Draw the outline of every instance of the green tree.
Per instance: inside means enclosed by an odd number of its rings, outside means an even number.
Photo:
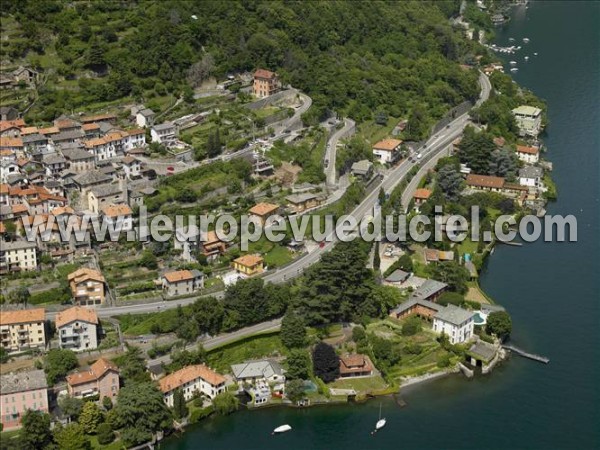
[[[183,392],[181,389],[176,389],[173,395],[173,414],[175,419],[179,420],[188,416],[189,410],[186,404]]]
[[[352,340],[356,343],[364,341],[366,338],[366,333],[364,327],[360,325],[358,325],[353,327],[352,332]]]
[[[285,394],[287,398],[291,401],[295,403],[303,399],[304,397],[304,385],[302,380],[298,379],[294,379],[286,382]]]
[[[13,290],[8,293],[7,298],[9,303],[16,304],[21,304],[25,305],[30,301],[31,295],[29,289],[25,286],[19,286]]]
[[[40,411],[28,410],[22,415],[21,422],[22,427],[19,433],[20,441],[24,449],[31,450],[37,450],[46,448],[52,441],[52,434],[50,430],[50,416],[46,413]]]
[[[121,376],[124,380],[124,384],[126,385],[140,382],[149,381],[149,376],[146,370],[145,361],[140,348],[135,346],[129,346],[124,356],[120,365],[120,372]]]
[[[505,311],[496,311],[489,314],[487,318],[486,327],[486,332],[489,334],[495,334],[499,339],[504,340],[509,337],[512,331],[512,321],[510,315]]]
[[[139,262],[141,266],[149,269],[153,270],[158,268],[158,262],[156,257],[152,252],[151,250],[147,249],[145,249],[142,253],[142,255]]]
[[[466,293],[468,289],[467,282],[470,277],[469,273],[466,268],[453,261],[447,261],[449,262],[438,263],[433,269],[433,278],[448,284],[450,290],[462,294]]]
[[[114,441],[115,437],[115,434],[111,427],[109,423],[101,423],[97,428],[97,436],[98,442],[102,445],[107,445]]]
[[[238,409],[239,404],[239,400],[232,393],[228,392],[224,392],[216,396],[213,400],[213,405],[216,413],[222,415],[226,415],[230,414]]]
[[[69,395],[65,395],[58,399],[58,404],[63,414],[67,417],[69,421],[77,419],[81,413],[83,406],[83,401],[80,399]]]
[[[403,336],[411,336],[416,334],[421,331],[422,327],[421,321],[417,316],[413,316],[406,319],[402,325],[402,328],[401,332]]]
[[[439,187],[442,191],[446,200],[454,202],[458,200],[463,184],[463,178],[457,169],[451,165],[446,165],[439,169],[437,177]]]
[[[381,263],[381,261],[379,252],[380,250],[379,246],[379,242],[376,242],[374,250],[374,254],[373,265],[374,270],[379,271]]]
[[[306,342],[306,330],[304,320],[294,312],[289,309],[282,321],[280,337],[284,345],[289,348],[305,347]]]
[[[86,402],[84,405],[81,413],[78,420],[79,423],[87,434],[94,434],[96,431],[99,424],[103,422],[104,418],[102,413],[100,409],[95,402]]]
[[[113,407],[113,403],[111,398],[107,396],[106,396],[102,398],[102,404],[104,408],[106,411],[110,411]]]
[[[287,379],[308,379],[309,375],[310,363],[310,359],[309,355],[305,349],[294,349],[287,358],[286,361],[288,369],[286,373]]]
[[[172,424],[172,416],[164,401],[163,396],[154,383],[142,382],[143,383],[128,384],[119,391],[117,404],[111,412],[114,411],[112,422],[121,429],[122,437],[127,445],[136,445],[150,440],[153,433],[170,428]]]
[[[84,450],[92,448],[89,441],[85,435],[85,431],[83,426],[74,422],[63,426],[59,424],[53,431],[54,440],[60,450]]]
[[[328,383],[333,381],[339,377],[339,358],[332,346],[320,341],[315,347],[312,354],[313,370],[314,375],[320,378],[323,382]]]
[[[77,357],[73,351],[66,349],[51,349],[46,356],[44,363],[44,367],[49,385],[52,385],[66,376],[69,371],[77,367],[78,365]]]

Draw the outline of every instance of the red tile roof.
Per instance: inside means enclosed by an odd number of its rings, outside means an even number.
[[[159,385],[160,389],[163,393],[167,393],[187,383],[200,378],[213,386],[217,386],[226,381],[224,377],[202,364],[200,365],[187,366],[159,380]]]
[[[466,181],[467,185],[471,186],[501,189],[504,185],[505,181],[504,177],[486,176],[487,175],[468,174]]]

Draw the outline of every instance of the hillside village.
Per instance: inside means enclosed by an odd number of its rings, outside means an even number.
[[[272,405],[296,407],[352,401],[401,392],[402,386],[451,373],[486,375],[507,355],[502,343],[511,333],[509,313],[480,289],[477,278],[496,241],[450,241],[447,225],[450,213],[440,216],[443,240],[328,245],[323,239],[294,240],[288,226],[283,242],[270,242],[263,237],[242,251],[239,240],[222,241],[215,228],[205,231],[190,223],[176,229],[172,243],[151,240],[97,242],[88,223],[81,239],[62,240],[59,224],[83,224],[83,216],[91,216],[141,236],[140,207],[156,214],[248,214],[264,225],[270,217],[339,216],[350,213],[375,192],[383,214],[436,217],[434,205],[460,214],[479,204],[486,230],[499,215],[544,214],[546,202],[557,196],[540,136],[546,125],[544,105],[529,93],[515,87],[500,65],[487,56],[460,66],[474,81],[480,75],[493,91],[489,99],[455,105],[419,139],[411,131],[415,117],[382,113],[359,123],[333,113],[315,122],[306,118],[314,99],[284,82],[274,67],[231,74],[193,92],[192,99],[174,98],[159,109],[145,104],[125,104],[61,115],[50,122],[27,123],[22,112],[11,105],[0,108],[0,300],[1,423],[4,438],[16,440],[32,412],[50,418],[57,435],[73,426],[98,449],[156,443],[166,434],[214,414],[228,414],[243,406],[251,409]],[[34,89],[44,75],[33,69],[21,67],[2,76],[2,90]],[[26,240],[26,228],[53,223],[43,239]],[[447,144],[439,144],[465,113],[466,126]],[[388,193],[383,183],[404,167],[408,168]],[[135,422],[152,423],[152,427],[138,429]],[[321,255],[304,267],[302,260]]]

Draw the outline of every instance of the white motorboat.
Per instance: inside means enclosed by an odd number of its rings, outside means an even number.
[[[512,72],[518,72],[519,69],[515,67],[514,67],[509,70]]]
[[[523,38],[523,42],[525,43],[529,43],[530,41],[530,39],[528,38]]]
[[[535,51],[534,56],[538,56],[538,53],[536,52]]]
[[[508,40],[512,42],[513,41],[514,41],[516,40],[512,37],[508,37],[510,38]]]
[[[515,61],[510,61],[509,64],[514,66],[515,65],[518,63]]]
[[[525,56],[524,59],[526,61],[528,61],[529,60],[529,56]]]
[[[292,428],[290,425],[286,424],[284,424],[274,429],[272,434],[277,434],[286,432],[292,430]]]

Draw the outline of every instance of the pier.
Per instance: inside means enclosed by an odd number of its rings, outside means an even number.
[[[503,345],[502,347],[520,356],[536,361],[546,364],[548,364],[550,360],[546,357],[535,354],[529,353],[514,346],[510,345]]]

